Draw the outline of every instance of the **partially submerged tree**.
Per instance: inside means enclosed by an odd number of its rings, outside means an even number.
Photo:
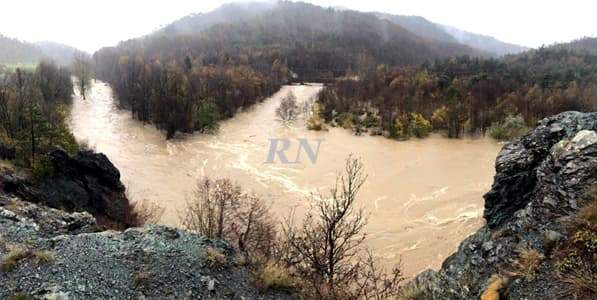
[[[281,101],[280,106],[276,110],[276,114],[281,121],[286,124],[291,122],[295,120],[299,113],[299,107],[298,107],[295,95],[290,91]]]
[[[89,56],[85,53],[81,52],[77,52],[74,56],[73,67],[73,73],[76,78],[76,84],[83,99],[86,99],[86,95],[90,87],[91,83],[91,61]]]

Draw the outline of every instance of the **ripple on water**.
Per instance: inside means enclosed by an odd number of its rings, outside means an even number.
[[[116,109],[110,88],[100,82],[96,82],[87,101],[75,97],[71,115],[71,126],[77,140],[86,141],[98,151],[106,153],[122,173],[122,178],[134,198],[160,202],[166,207],[163,222],[170,225],[178,224],[179,212],[183,210],[197,178],[208,176],[213,178],[228,177],[242,185],[246,190],[255,192],[271,202],[272,209],[277,216],[284,217],[294,208],[303,213],[308,208],[310,195],[315,192],[324,192],[335,183],[336,172],[343,167],[344,160],[351,152],[362,158],[369,177],[361,192],[358,205],[364,207],[368,214],[368,245],[388,262],[398,262],[401,258],[405,274],[413,274],[429,266],[436,267],[452,252],[460,241],[482,224],[482,195],[490,186],[494,174],[493,163],[500,146],[489,139],[448,140],[436,134],[427,139],[399,142],[379,137],[356,137],[342,129],[332,129],[327,132],[313,132],[305,130],[302,119],[286,128],[276,121],[275,110],[282,96],[290,91],[294,92],[299,102],[314,98],[322,86],[287,86],[270,98],[229,120],[223,122],[217,135],[182,135],[176,140],[166,141],[163,134],[152,126],[131,120],[129,112]],[[300,138],[315,139],[324,138],[316,164],[304,163],[291,165],[264,164],[271,138]]]

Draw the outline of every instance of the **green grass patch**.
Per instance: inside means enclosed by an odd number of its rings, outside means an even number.
[[[35,70],[38,64],[37,62],[24,62],[22,63],[14,63],[8,64],[4,63],[0,63],[0,69],[5,69],[9,71],[10,72],[15,72],[17,68],[30,71]]]

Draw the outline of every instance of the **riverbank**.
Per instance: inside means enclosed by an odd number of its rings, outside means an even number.
[[[440,270],[424,272],[409,284],[408,295],[428,299],[498,299],[502,297],[536,299],[556,297],[566,299],[594,299],[595,291],[584,280],[594,280],[595,254],[590,242],[595,239],[595,190],[590,190],[597,182],[597,114],[565,113],[542,121],[540,126],[528,135],[504,146],[497,159],[497,174],[492,187],[485,196],[485,218],[488,224],[462,242],[457,252],[444,261]],[[73,297],[144,298],[185,297],[209,299],[233,298],[258,299],[282,299],[294,297],[287,293],[261,295],[252,285],[246,269],[235,257],[234,250],[224,242],[209,240],[183,230],[160,226],[100,232],[94,218],[87,213],[69,213],[29,203],[0,191],[0,255],[2,259],[0,275],[0,297],[25,296],[39,299]],[[226,259],[215,259],[205,253],[215,250]]]
[[[278,219],[282,220],[295,208],[299,217],[309,208],[311,193],[326,190],[334,184],[336,172],[344,165],[345,158],[352,153],[362,158],[369,178],[361,192],[359,206],[364,207],[370,219],[366,231],[369,237],[369,247],[373,248],[380,261],[395,263],[402,261],[404,271],[411,276],[429,267],[438,268],[444,258],[454,251],[459,242],[482,225],[483,194],[490,186],[494,174],[493,163],[501,145],[490,139],[447,139],[435,134],[426,139],[398,142],[381,137],[355,136],[342,128],[332,128],[327,133],[306,130],[303,117],[288,126],[282,125],[277,119],[275,111],[281,98],[291,91],[300,103],[314,99],[322,86],[286,86],[272,97],[222,123],[216,135],[195,134],[169,140],[151,125],[146,125],[132,119],[129,111],[119,110],[115,105],[110,88],[101,82],[97,82],[87,100],[75,99],[71,114],[71,127],[77,139],[106,154],[119,170],[132,200],[153,202],[167,208],[160,223],[171,226],[178,226],[180,213],[184,210],[198,179],[204,176],[215,178],[229,178],[241,185],[245,190],[254,192],[269,203]],[[298,147],[298,137],[311,141],[323,139],[315,165],[305,158],[302,164],[266,164],[271,138],[289,139],[291,145],[287,154],[293,161]]]

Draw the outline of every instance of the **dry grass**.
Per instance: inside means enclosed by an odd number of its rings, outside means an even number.
[[[39,265],[50,264],[54,263],[56,259],[55,256],[54,252],[47,250],[38,250],[40,251],[35,251],[33,254],[33,260],[35,264],[39,266]]]
[[[139,287],[146,286],[149,282],[153,276],[153,273],[149,272],[140,271],[135,273],[133,278],[133,282],[136,287]]]
[[[533,280],[535,278],[537,269],[546,257],[535,249],[525,248],[518,251],[519,254],[517,262],[514,264],[516,273],[522,276],[529,281]]]
[[[23,211],[23,210],[25,206],[23,202],[22,201],[10,200],[10,203],[4,207],[6,209],[17,214],[18,214]]]
[[[209,266],[214,267],[222,266],[226,264],[226,256],[219,250],[212,247],[209,247],[203,251],[202,254],[203,259],[206,261]]]
[[[52,264],[55,260],[55,256],[53,252],[48,250],[40,250],[32,251],[21,245],[6,244],[5,247],[8,252],[1,258],[0,263],[0,270],[4,272],[8,272],[16,268],[22,261],[26,260],[30,260],[38,266],[46,264]]]
[[[574,295],[578,298],[583,299],[585,298],[590,299],[597,299],[597,275],[594,266],[589,262],[584,260],[577,262],[576,267],[569,269],[567,272],[558,274],[559,281],[566,283],[569,288],[569,293]]]
[[[28,294],[24,293],[17,293],[7,298],[10,300],[26,300],[33,299]]]
[[[423,289],[418,285],[416,284],[408,284],[408,285],[401,287],[399,292],[396,298],[396,300],[425,300],[429,298],[425,296]]]
[[[597,228],[597,184],[594,184],[588,189],[584,198],[586,204],[581,208],[577,214],[576,219],[577,226],[580,227],[585,226],[593,229]]]
[[[4,272],[8,272],[12,270],[18,266],[21,261],[31,256],[32,252],[22,246],[18,245],[8,245],[6,246],[8,253],[3,256],[0,261],[0,270]]]
[[[160,219],[164,213],[165,209],[156,203],[149,201],[150,200],[133,201],[130,195],[127,192],[127,199],[129,199],[129,203],[125,217],[124,223],[128,226],[133,227],[141,227],[148,224],[156,224]]]
[[[292,276],[288,270],[277,265],[270,263],[261,268],[254,274],[257,287],[262,291],[275,290],[294,290],[297,286],[297,280]]]
[[[573,296],[578,299],[597,299],[597,272],[595,267],[597,255],[597,183],[588,189],[585,197],[584,205],[578,212],[575,219],[576,226],[570,233],[567,240],[559,246],[554,255],[556,259],[556,275],[560,282],[565,283],[568,288],[565,292]]]

